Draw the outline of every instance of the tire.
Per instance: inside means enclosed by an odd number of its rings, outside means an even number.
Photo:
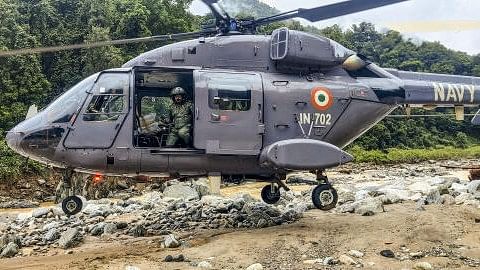
[[[328,185],[317,185],[319,186],[315,187],[312,193],[312,201],[315,207],[321,210],[326,211],[335,208],[336,205],[338,201],[338,196],[337,192],[332,186]]]
[[[78,213],[82,210],[83,206],[83,202],[81,198],[77,196],[69,196],[62,201],[62,209],[64,213],[68,216],[74,215]]]
[[[273,204],[277,203],[280,199],[280,191],[278,187],[279,186],[274,185],[272,190],[272,185],[268,185],[263,188],[262,187],[261,196],[263,201],[268,204]]]

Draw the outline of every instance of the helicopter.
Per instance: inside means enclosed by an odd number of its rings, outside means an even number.
[[[7,133],[6,140],[10,148],[22,155],[51,166],[65,169],[63,180],[67,186],[71,184],[73,171],[95,174],[123,176],[185,176],[216,175],[225,178],[247,177],[269,182],[261,191],[262,200],[272,205],[280,200],[280,189],[290,190],[284,181],[288,172],[303,170],[314,171],[318,183],[312,192],[312,202],[318,209],[327,210],[335,208],[339,196],[326,175],[325,170],[353,161],[353,156],[341,149],[348,145],[400,106],[454,107],[458,120],[464,119],[464,107],[480,104],[480,78],[472,77],[412,72],[381,68],[364,57],[328,38],[286,28],[275,29],[271,35],[255,35],[257,27],[298,17],[313,22],[402,2],[409,0],[350,0],[310,9],[299,9],[260,19],[235,19],[224,11],[216,0],[202,0],[212,12],[216,23],[196,32],[54,47],[26,49],[0,52],[0,56],[47,52],[139,42],[187,39],[146,52],[127,62],[122,67],[106,70],[90,76],[71,88],[40,112],[30,109],[26,119]],[[170,99],[170,90],[181,86],[186,92],[186,98],[193,103],[191,128],[193,141],[190,145],[167,146],[166,141],[170,127],[160,120]],[[71,194],[61,202],[65,214],[73,215],[81,211],[84,202],[75,194]],[[478,111],[472,122],[477,125],[480,121]]]

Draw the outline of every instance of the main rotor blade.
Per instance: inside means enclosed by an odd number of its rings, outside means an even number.
[[[228,14],[219,6],[218,1],[219,0],[201,0],[203,3],[207,5],[218,22],[219,21],[225,21],[229,19],[230,18]]]
[[[166,35],[161,35],[146,37],[126,39],[105,41],[78,44],[61,46],[44,47],[34,48],[30,48],[14,50],[6,51],[0,51],[0,57],[19,55],[62,51],[76,49],[93,48],[114,45],[130,44],[135,43],[146,42],[159,41],[176,40],[186,38],[191,38],[203,36],[211,34],[217,32],[202,31],[197,32],[191,32],[174,34]]]
[[[262,25],[278,21],[286,20],[294,18],[303,18],[313,22],[341,16],[385,6],[410,0],[350,0],[310,9],[299,9],[264,18],[259,19],[254,22],[257,25]]]

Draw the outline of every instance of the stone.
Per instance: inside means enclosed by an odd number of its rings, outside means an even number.
[[[103,229],[103,233],[106,234],[114,234],[117,230],[117,225],[113,223],[106,223]]]
[[[89,231],[91,235],[95,236],[99,236],[103,234],[104,232],[104,228],[106,223],[102,222],[98,222],[100,223],[95,224]]]
[[[211,269],[212,267],[212,266],[209,262],[205,261],[202,261],[198,263],[197,266],[198,268],[205,269]]]
[[[445,205],[454,205],[455,203],[455,198],[449,194],[444,194],[442,195],[441,196],[443,201],[441,202]]]
[[[393,204],[408,200],[410,197],[410,192],[406,190],[395,189],[389,188],[385,188],[387,189],[380,189],[379,192],[383,193],[385,196],[385,203],[388,204]]]
[[[380,253],[381,256],[389,258],[395,258],[395,255],[393,251],[389,250],[382,250]]]
[[[185,260],[185,256],[183,254],[180,254],[173,256],[172,261],[175,262],[184,262]]]
[[[18,249],[19,249],[18,245],[13,242],[11,242],[7,244],[6,247],[4,247],[0,255],[0,257],[4,257],[9,258],[14,256],[18,253]]]
[[[246,270],[263,270],[263,266],[259,263],[254,263],[256,264],[253,264],[246,268]]]
[[[355,202],[354,210],[355,208],[355,213],[362,215],[371,215],[384,212],[384,209],[383,204],[381,200],[377,198],[368,198],[361,201]]]
[[[311,259],[309,260],[304,260],[303,262],[304,264],[308,264],[311,265],[316,264],[318,263],[323,264],[323,260],[321,259]]]
[[[418,270],[433,270],[433,266],[430,263],[426,262],[419,262],[414,265],[413,269]]]
[[[468,192],[468,189],[466,185],[461,184],[457,183],[453,183],[451,187],[449,188],[452,190],[456,193],[459,194]]]
[[[164,246],[167,248],[176,248],[180,246],[180,242],[177,240],[173,234],[170,234],[166,236],[164,242]]]
[[[43,179],[38,179],[37,181],[39,185],[43,185],[47,183],[47,181]]]
[[[4,248],[10,243],[14,243],[19,247],[21,247],[21,238],[12,234],[5,234],[0,237],[0,251]]]
[[[167,186],[164,191],[163,194],[164,197],[177,198],[182,198],[186,200],[198,200],[199,198],[199,193],[193,188],[192,187],[180,184],[176,184],[176,185]]]
[[[354,265],[358,263],[353,259],[350,257],[346,255],[341,255],[338,259],[341,264],[348,265]]]
[[[83,236],[82,236],[77,228],[70,228],[62,234],[58,242],[59,246],[60,247],[64,249],[65,249],[77,246],[83,239]]]
[[[43,236],[44,241],[48,242],[52,242],[60,238],[60,234],[57,228],[52,228]]]
[[[463,193],[455,197],[455,202],[457,205],[465,203],[467,201],[474,200],[475,198],[473,194],[467,193]]]
[[[469,193],[471,194],[480,196],[480,180],[475,180],[473,181],[472,181],[466,186]]]
[[[371,197],[369,193],[369,191],[364,190],[360,190],[355,193],[355,201],[360,201]]]
[[[164,260],[166,262],[173,262],[173,256],[171,255],[167,255]]]
[[[125,270],[141,270],[139,267],[127,265],[125,268]]]
[[[427,192],[425,200],[426,203],[430,205],[431,204],[441,204],[442,202],[441,194],[440,193],[438,189],[431,189],[431,190]]]
[[[135,225],[130,231],[131,234],[135,237],[144,237],[146,234],[146,230],[144,226],[139,224],[140,225]]]
[[[51,212],[51,209],[49,208],[40,208],[33,210],[32,215],[32,217],[36,218],[40,218],[41,217],[47,216],[47,214]]]
[[[361,252],[356,250],[351,250],[348,252],[348,256],[349,255],[356,258],[360,258],[364,256],[364,253]]]
[[[336,260],[332,257],[325,257],[322,263],[324,264],[322,265],[332,265],[336,264]]]

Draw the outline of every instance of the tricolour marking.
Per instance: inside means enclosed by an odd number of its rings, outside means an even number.
[[[328,110],[333,104],[333,96],[331,92],[328,88],[322,87],[315,87],[311,92],[311,102],[312,106],[318,110],[323,111]]]

